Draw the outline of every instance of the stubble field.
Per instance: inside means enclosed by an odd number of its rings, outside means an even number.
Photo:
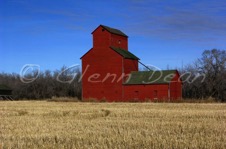
[[[75,148],[81,149],[94,148],[98,149],[105,148],[118,148],[122,149],[143,148],[201,148],[223,149],[226,148],[226,104],[211,103],[207,104],[181,103],[95,103],[73,102],[58,102],[36,101],[0,101],[0,149],[16,148],[23,149],[29,148],[44,149],[61,148],[59,149],[68,148],[70,149]]]

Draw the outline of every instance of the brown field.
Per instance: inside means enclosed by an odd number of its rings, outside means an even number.
[[[117,148],[121,149],[144,148],[195,148],[226,149],[226,104],[214,103],[210,103],[206,104],[202,103],[94,103],[72,102],[57,102],[35,101],[0,101],[0,149],[17,148],[22,149],[33,148],[40,149],[57,148],[61,149],[66,148],[70,149],[74,148],[83,149],[94,148],[98,149],[105,148]]]

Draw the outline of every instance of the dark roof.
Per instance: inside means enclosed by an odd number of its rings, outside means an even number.
[[[129,85],[132,84],[166,84],[170,83],[170,82],[174,76],[177,72],[177,70],[164,70],[160,71],[136,71],[135,73],[135,71],[131,73],[131,75],[129,79],[125,84]]]
[[[112,28],[104,25],[99,25],[101,26],[108,31],[113,34],[115,34],[127,37],[129,37],[121,31],[117,29]]]
[[[0,90],[11,90],[9,87],[3,84],[0,84]]]
[[[115,47],[111,46],[110,48],[112,49],[122,56],[127,59],[132,59],[139,60],[139,58],[135,56],[135,55],[128,51],[118,47]]]

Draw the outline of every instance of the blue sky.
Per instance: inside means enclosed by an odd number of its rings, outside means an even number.
[[[222,50],[226,50],[226,0],[220,0],[215,1],[211,0],[161,0],[112,0],[107,1],[93,0],[18,0],[0,0],[0,55],[1,59],[0,66],[0,72],[13,73],[11,72],[19,73],[22,67],[26,64],[33,64],[40,65],[40,69],[43,71],[47,69],[52,70],[60,69],[63,65],[70,66],[76,64],[80,64],[80,57],[92,47],[92,39],[91,32],[101,24],[122,30],[125,33],[129,36],[129,50],[140,58],[142,63],[149,65],[153,65],[162,69],[166,69],[168,67],[172,69],[179,68],[183,65],[191,63],[202,55],[203,50],[216,48]]]

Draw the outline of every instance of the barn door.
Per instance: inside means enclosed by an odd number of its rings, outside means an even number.
[[[134,91],[134,100],[138,100],[139,98],[139,91]]]
[[[154,90],[153,95],[154,99],[158,99],[158,91],[156,90]]]

